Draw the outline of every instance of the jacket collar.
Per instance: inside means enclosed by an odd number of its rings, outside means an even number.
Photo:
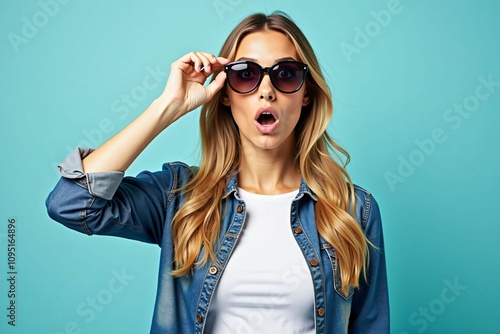
[[[305,180],[301,178],[301,182],[299,187],[299,191],[296,197],[296,201],[297,200],[301,198],[305,195],[309,195],[312,200],[317,201],[317,197],[314,193],[305,182]],[[230,179],[226,187],[226,193],[223,197],[223,200],[224,199],[232,195],[236,195],[237,193],[237,173],[234,173],[232,177]]]

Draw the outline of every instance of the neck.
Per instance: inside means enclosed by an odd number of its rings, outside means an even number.
[[[264,150],[253,147],[242,147],[242,153],[240,161],[240,168],[238,174],[238,186],[247,191],[259,194],[266,194],[270,195],[291,192],[299,188],[300,185],[301,175],[299,168],[294,161],[293,149],[283,149],[283,147],[273,150]]]

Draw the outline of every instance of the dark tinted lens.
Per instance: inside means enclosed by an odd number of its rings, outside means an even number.
[[[260,78],[260,68],[256,64],[250,63],[238,63],[231,66],[228,75],[228,79],[230,84],[234,90],[245,93],[250,91],[254,89],[258,83]]]
[[[301,87],[304,78],[305,72],[303,65],[293,62],[283,62],[276,65],[272,68],[272,78],[275,85],[278,89],[284,92],[293,92],[297,90]]]

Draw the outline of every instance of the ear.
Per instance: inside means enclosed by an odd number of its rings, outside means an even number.
[[[221,100],[222,104],[228,107],[230,106],[230,100],[228,95],[227,92],[226,88],[222,88],[225,90],[221,93]]]
[[[308,105],[310,101],[310,98],[308,94],[306,93],[308,92],[306,92],[303,97],[302,105],[303,107]]]

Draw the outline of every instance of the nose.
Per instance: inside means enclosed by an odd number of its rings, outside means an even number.
[[[276,97],[275,91],[270,79],[269,74],[265,73],[260,84],[258,89],[259,93],[259,100],[261,100],[274,101]]]

